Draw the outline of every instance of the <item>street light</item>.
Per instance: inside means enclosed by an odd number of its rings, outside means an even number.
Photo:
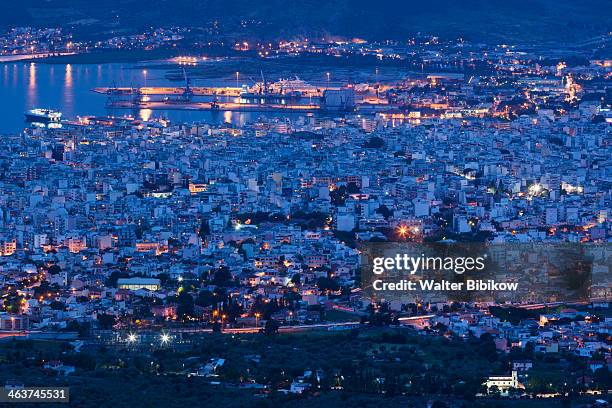
[[[132,343],[132,344],[136,342],[137,338],[137,337],[134,333],[130,333],[127,337],[127,339],[128,343]]]
[[[260,317],[260,313],[255,313],[256,321],[256,327],[258,327],[258,321]]]
[[[236,74],[236,88],[240,87],[239,86],[238,84],[239,82],[239,73],[238,71],[234,74]]]
[[[404,225],[399,225],[397,229],[397,232],[400,237],[404,238],[407,236],[408,232],[408,228]]]
[[[162,333],[160,337],[161,343],[163,345],[165,345],[169,343],[171,338],[170,337],[167,333]]]
[[[147,76],[148,72],[145,68],[142,72],[144,77],[144,87],[147,87]]]
[[[331,75],[330,72],[328,72],[326,73],[327,81],[327,88],[329,88],[330,76]]]

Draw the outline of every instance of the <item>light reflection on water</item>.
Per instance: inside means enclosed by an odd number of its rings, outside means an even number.
[[[261,116],[286,116],[283,114],[274,114],[230,112],[191,111],[171,110],[163,111],[146,109],[134,110],[110,110],[105,107],[106,96],[93,93],[92,88],[115,86],[133,87],[144,86],[145,78],[148,86],[182,86],[182,83],[172,82],[164,78],[165,70],[136,69],[134,64],[97,64],[93,65],[29,63],[16,62],[0,64],[0,133],[17,133],[27,125],[24,121],[23,112],[33,108],[49,108],[61,111],[65,119],[75,119],[79,116],[92,115],[102,116],[107,115],[123,116],[128,115],[145,120],[156,117],[163,117],[176,122],[188,122],[197,121],[215,123],[229,122],[240,125],[256,119]],[[222,85],[212,81],[197,81],[193,86]]]
[[[36,63],[31,63],[29,67],[28,88],[28,99],[34,106],[37,102],[37,94],[36,89],[37,91],[36,80]]]
[[[68,63],[65,67],[64,80],[63,105],[61,110],[65,110],[67,112],[72,112],[74,107],[73,102],[73,90],[72,92],[73,82],[72,65]]]

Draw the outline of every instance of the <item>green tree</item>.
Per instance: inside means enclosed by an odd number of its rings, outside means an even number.
[[[177,314],[179,318],[184,320],[188,317],[192,316],[194,311],[194,300],[191,294],[184,290],[181,290],[176,297],[177,309]]]
[[[116,321],[116,319],[114,315],[102,313],[97,315],[97,319],[98,325],[101,329],[107,330],[112,328]]]
[[[277,334],[280,326],[278,322],[271,318],[266,321],[266,323],[264,329],[264,333],[269,336]]]

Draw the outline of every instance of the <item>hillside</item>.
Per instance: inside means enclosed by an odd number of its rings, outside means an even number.
[[[247,0],[149,0],[24,0],[16,4],[11,0],[3,0],[12,3],[0,16],[0,28],[19,25],[67,25],[98,33],[127,30],[132,31],[149,26],[182,25],[205,26],[212,21],[218,20],[223,31],[230,34],[244,34],[266,38],[297,35],[335,35],[373,39],[390,38],[406,38],[419,32],[449,37],[462,36],[474,41],[491,42],[507,41],[518,42],[538,40],[553,41],[572,41],[610,32],[612,28],[612,9],[608,0],[518,0],[514,1],[484,0],[440,0],[428,2],[411,0],[303,0],[261,0],[254,2]],[[264,24],[250,24],[246,29],[239,26],[240,21],[260,21]]]

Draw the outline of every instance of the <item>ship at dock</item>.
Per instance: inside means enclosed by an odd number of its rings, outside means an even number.
[[[296,77],[293,79],[280,79],[279,81],[268,83],[262,75],[262,81],[256,83],[251,87],[243,87],[242,94],[269,95],[292,97],[322,97],[323,95],[324,89],[310,84]]]
[[[226,111],[260,111],[315,112],[319,111],[340,112],[350,112],[356,108],[355,91],[352,86],[342,86],[336,87],[311,85],[298,78],[292,79],[284,79],[274,82],[267,82],[262,73],[262,80],[251,86],[233,87],[193,87],[185,75],[185,87],[104,88],[96,88],[92,91],[108,96],[106,107],[111,108],[138,109],[172,109]]]
[[[26,121],[30,123],[51,124],[60,124],[61,122],[62,113],[58,111],[50,109],[35,108],[27,111],[24,113]]]

